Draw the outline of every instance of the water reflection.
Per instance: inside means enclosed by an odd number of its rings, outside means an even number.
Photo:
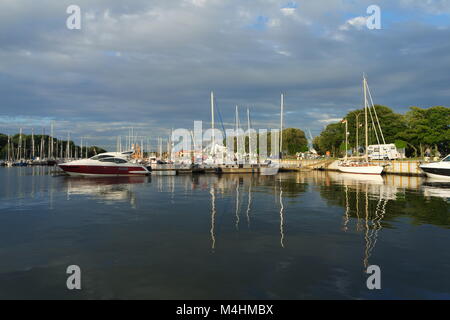
[[[429,198],[432,197],[437,197],[445,199],[450,202],[450,183],[446,182],[434,181],[430,179],[427,182],[422,185],[421,189],[423,192],[425,197]]]
[[[210,193],[211,197],[211,227],[210,231],[211,237],[211,246],[213,253],[215,249],[216,240],[215,235],[215,229],[216,209],[216,200],[215,189],[213,185],[212,184]]]
[[[255,175],[200,175],[89,179],[59,176],[49,168],[18,168],[12,170],[0,169],[0,177],[3,184],[0,189],[0,260],[4,262],[0,270],[0,283],[11,291],[16,287],[14,274],[30,275],[59,274],[65,265],[78,261],[96,275],[89,280],[94,292],[108,293],[113,298],[139,298],[154,297],[181,298],[180,292],[189,293],[185,298],[244,298],[259,299],[288,298],[368,298],[363,272],[368,265],[376,264],[403,277],[390,277],[390,288],[404,290],[393,293],[394,297],[409,297],[409,292],[445,292],[449,257],[445,246],[449,240],[450,217],[448,200],[450,185],[417,178],[389,176],[375,178],[323,172],[298,173],[283,173],[275,177],[263,177]],[[20,278],[22,288],[28,288],[30,283],[28,278]],[[415,269],[403,275],[402,268],[413,265]],[[411,291],[411,284],[421,282],[419,290]],[[111,280],[120,291],[115,292],[108,284]],[[383,291],[389,299],[393,291]]]
[[[282,249],[283,248],[285,248],[284,241],[285,236],[284,231],[284,211],[283,196],[283,192],[281,184],[281,180],[279,180],[280,182],[279,194],[280,208],[280,233],[281,237],[280,241]]]
[[[129,202],[132,208],[136,208],[136,197],[133,186],[150,182],[150,177],[110,177],[92,178],[64,177],[64,183],[66,187],[67,200],[71,200],[72,196],[85,196],[97,200],[101,200],[106,204],[112,204],[116,202]]]

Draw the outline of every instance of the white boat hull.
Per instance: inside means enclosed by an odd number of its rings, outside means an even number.
[[[346,173],[357,174],[376,175],[380,175],[384,172],[384,167],[380,166],[338,166],[338,170],[341,172]]]
[[[263,176],[272,176],[277,175],[279,171],[279,167],[264,167],[260,168],[260,174]]]
[[[426,173],[426,174],[428,178],[437,180],[442,181],[450,181],[450,176],[444,175],[434,174],[430,173]]]
[[[435,163],[431,163],[422,165],[420,167],[425,173],[429,178],[446,181],[450,181],[450,160],[444,160],[443,161]],[[449,159],[449,157],[445,158]]]

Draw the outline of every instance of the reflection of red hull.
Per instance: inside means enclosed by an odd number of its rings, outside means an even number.
[[[59,165],[62,170],[71,175],[91,176],[125,176],[142,175],[146,175],[149,173],[144,166],[100,166],[78,165],[63,165]]]

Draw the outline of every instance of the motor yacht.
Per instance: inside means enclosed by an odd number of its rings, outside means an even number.
[[[80,160],[64,163],[58,165],[63,171],[72,176],[129,176],[146,175],[150,174],[149,170],[144,166],[137,163],[133,163],[128,160],[129,152],[125,152],[123,153],[106,153],[100,154],[89,159]]]
[[[426,174],[429,178],[450,181],[450,155],[446,156],[442,161],[433,163],[422,164],[420,167]]]

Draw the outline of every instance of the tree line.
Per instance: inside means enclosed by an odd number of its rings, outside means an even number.
[[[83,151],[83,156],[85,156],[87,150],[88,158],[100,153],[107,152],[103,149],[96,146],[83,147],[83,150],[72,141],[67,142],[67,140],[60,140],[56,138],[53,138],[53,156],[49,155],[49,146],[52,140],[50,136],[46,135],[34,135],[34,154],[35,158],[39,157],[46,158],[57,158],[66,156],[67,146],[69,146],[69,150],[72,157],[76,155],[81,155],[81,151]],[[17,160],[20,143],[21,145],[21,152],[24,159],[32,159],[33,155],[33,136],[24,134],[16,134],[10,137],[10,143],[9,147],[11,153]],[[6,159],[8,155],[8,135],[0,134],[0,159]]]
[[[446,155],[450,153],[450,108],[442,106],[438,106],[427,108],[411,107],[406,114],[399,114],[394,112],[391,108],[380,105],[375,105],[376,110],[385,139],[387,144],[394,143],[398,149],[405,149],[407,157],[422,157],[429,153],[432,155]],[[332,156],[337,157],[345,155],[345,124],[341,123],[334,123],[327,126],[320,135],[314,139],[314,148],[321,154],[331,153]],[[349,112],[344,119],[348,121],[349,141],[348,150],[355,150],[365,146],[364,109],[360,109]],[[375,131],[373,125],[369,124],[369,145],[378,144]]]

